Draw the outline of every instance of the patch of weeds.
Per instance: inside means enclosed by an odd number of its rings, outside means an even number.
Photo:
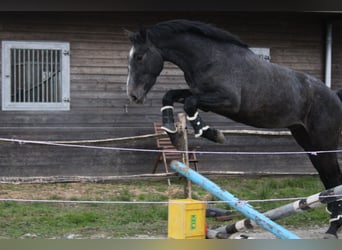
[[[52,200],[63,200],[63,197],[60,196],[56,194],[53,194],[47,199]]]
[[[98,216],[96,213],[92,212],[84,212],[86,213],[82,213],[78,214],[79,213],[74,213],[66,214],[64,217],[64,219],[70,223],[77,225],[87,225],[87,224],[96,222],[98,218]]]
[[[115,200],[122,201],[131,201],[132,197],[132,196],[129,190],[127,189],[129,188],[125,188],[121,190],[120,190],[115,197]]]

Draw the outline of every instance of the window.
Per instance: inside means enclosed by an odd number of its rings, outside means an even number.
[[[250,50],[251,50],[262,59],[266,60],[266,61],[270,62],[270,48],[250,48]]]
[[[2,41],[2,110],[70,110],[70,70],[69,43],[61,42],[39,42],[17,41]]]

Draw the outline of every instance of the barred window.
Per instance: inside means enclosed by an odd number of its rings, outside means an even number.
[[[16,41],[2,41],[2,110],[69,110],[70,82],[70,74],[69,43],[61,42],[38,42]]]

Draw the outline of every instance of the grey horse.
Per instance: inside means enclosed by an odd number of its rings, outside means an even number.
[[[304,73],[262,60],[249,49],[247,45],[236,36],[215,26],[195,21],[185,20],[171,20],[156,24],[148,29],[143,28],[136,32],[128,32],[128,36],[133,45],[129,53],[129,59],[127,85],[127,93],[132,102],[142,103],[155,83],[163,68],[164,61],[172,62],[182,70],[189,89],[169,90],[163,97],[162,117],[164,130],[168,133],[172,141],[176,143],[177,136],[173,115],[173,106],[175,102],[182,103],[188,119],[194,128],[196,137],[200,136],[216,142],[224,142],[224,136],[220,131],[207,125],[200,117],[198,110],[209,111],[248,125],[263,128],[288,128],[299,145],[306,151],[333,151],[337,149],[342,126],[342,91],[333,91],[325,86],[323,82],[316,78]],[[308,155],[326,189],[328,189],[342,184],[342,176],[335,151]],[[337,233],[342,224],[342,200],[336,200],[327,205],[327,210],[331,213],[330,226],[324,237],[337,237]]]

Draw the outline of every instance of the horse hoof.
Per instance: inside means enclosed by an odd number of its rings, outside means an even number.
[[[216,142],[219,143],[223,144],[225,141],[225,137],[223,133],[219,130],[215,130],[217,131]]]
[[[203,137],[210,140],[214,142],[223,144],[225,142],[225,138],[222,132],[216,129],[208,128],[207,130],[203,131],[203,133],[202,137]]]
[[[327,233],[325,233],[323,239],[338,239],[338,236],[333,234]]]

